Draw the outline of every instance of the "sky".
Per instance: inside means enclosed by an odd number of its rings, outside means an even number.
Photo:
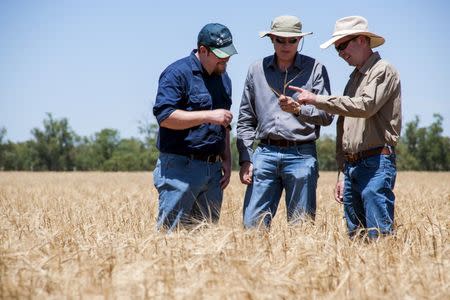
[[[375,49],[399,71],[402,84],[402,102],[403,124],[419,117],[421,126],[428,126],[434,121],[433,114],[438,113],[443,116],[444,135],[450,136],[450,100],[445,86],[450,84],[450,59],[448,53],[450,49],[450,5],[448,1],[394,1],[390,0],[368,1],[361,0],[349,1],[220,1],[85,1],[50,1],[0,0],[0,126],[7,129],[6,139],[16,142],[32,139],[32,128],[42,128],[46,113],[51,113],[55,119],[67,118],[72,129],[81,136],[90,136],[107,127],[118,130],[122,138],[139,137],[139,123],[156,122],[152,112],[160,73],[172,62],[188,55],[195,46],[198,32],[207,23],[218,22],[230,27],[238,54],[232,57],[227,68],[233,84],[233,100],[232,111],[236,122],[244,83],[248,68],[251,63],[273,53],[273,47],[268,38],[259,38],[258,31],[269,30],[273,18],[280,15],[295,15],[301,19],[304,31],[313,31],[314,35],[306,36],[302,53],[314,57],[326,66],[330,77],[332,94],[341,94],[353,68],[340,59],[332,47],[322,50],[319,45],[330,38],[337,18],[359,14],[369,20],[369,30],[384,37],[387,43]],[[322,133],[334,135],[336,126],[334,121],[330,126],[322,128]]]

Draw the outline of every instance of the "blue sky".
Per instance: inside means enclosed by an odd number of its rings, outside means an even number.
[[[138,136],[138,123],[145,120],[156,122],[151,112],[156,92],[159,75],[167,65],[180,58],[188,55],[195,46],[198,32],[204,24],[212,22],[223,23],[231,29],[238,52],[229,62],[228,71],[233,83],[233,111],[236,121],[245,77],[250,63],[273,53],[270,40],[258,38],[258,31],[269,29],[271,20],[278,15],[291,14],[301,18],[304,31],[314,31],[313,35],[307,37],[302,52],[321,61],[328,69],[333,94],[341,94],[352,68],[339,58],[333,48],[322,50],[318,45],[330,38],[336,19],[351,15],[362,15],[368,19],[370,30],[385,37],[387,42],[377,49],[384,58],[393,63],[400,73],[402,83],[404,124],[418,115],[423,126],[428,126],[433,120],[433,113],[440,113],[444,118],[444,134],[450,137],[450,100],[445,86],[450,85],[449,58],[450,6],[447,1],[289,1],[171,1],[25,1],[1,0],[0,5],[0,126],[7,129],[7,140],[23,141],[31,138],[30,130],[35,127],[41,128],[46,112],[52,113],[55,118],[67,118],[73,130],[80,135],[89,136],[105,128],[118,129],[122,137]],[[324,133],[335,134],[334,123],[323,129]]]

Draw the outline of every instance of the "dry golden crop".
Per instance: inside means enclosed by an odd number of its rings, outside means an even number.
[[[224,299],[417,299],[450,299],[449,275],[450,271],[449,233],[450,213],[450,173],[398,173],[396,189],[396,235],[369,243],[360,240],[352,241],[347,238],[341,207],[331,198],[336,174],[322,172],[319,182],[317,218],[315,224],[305,223],[294,226],[286,225],[285,206],[281,205],[270,232],[243,230],[241,222],[244,189],[234,172],[230,186],[226,190],[220,223],[215,226],[200,224],[192,231],[183,230],[167,235],[155,232],[155,220],[157,208],[157,193],[153,186],[151,173],[15,173],[1,172],[0,180],[0,298],[76,298]]]

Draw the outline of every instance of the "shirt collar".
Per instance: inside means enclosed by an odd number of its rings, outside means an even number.
[[[295,60],[293,66],[294,67],[300,70],[301,69],[302,59],[301,61],[301,56],[297,51],[295,58]],[[278,68],[277,67],[276,60],[276,54],[273,54],[268,62],[268,66],[274,69]]]
[[[366,75],[367,71],[377,62],[381,59],[381,58],[378,52],[375,52],[371,54],[371,55],[360,69],[357,70],[364,75]]]
[[[203,72],[203,67],[200,62],[196,55],[197,51],[197,49],[193,49],[189,57],[191,62],[192,70],[194,72],[198,71],[199,72]]]

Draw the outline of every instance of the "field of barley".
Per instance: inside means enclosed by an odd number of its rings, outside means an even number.
[[[241,221],[244,186],[240,184],[237,173],[233,173],[232,180],[225,193],[221,219],[218,225],[199,224],[193,231],[182,230],[169,235],[156,232],[157,192],[152,185],[152,173],[19,173],[0,172],[0,298],[60,299],[64,298],[89,299],[298,299],[450,299],[450,173],[428,173],[400,172],[397,177],[396,194],[396,235],[369,243],[359,240],[352,241],[347,238],[342,208],[331,196],[337,174],[322,172],[319,180],[317,217],[315,224],[308,223],[292,226],[286,224],[284,202],[280,207],[270,232],[243,230]]]

